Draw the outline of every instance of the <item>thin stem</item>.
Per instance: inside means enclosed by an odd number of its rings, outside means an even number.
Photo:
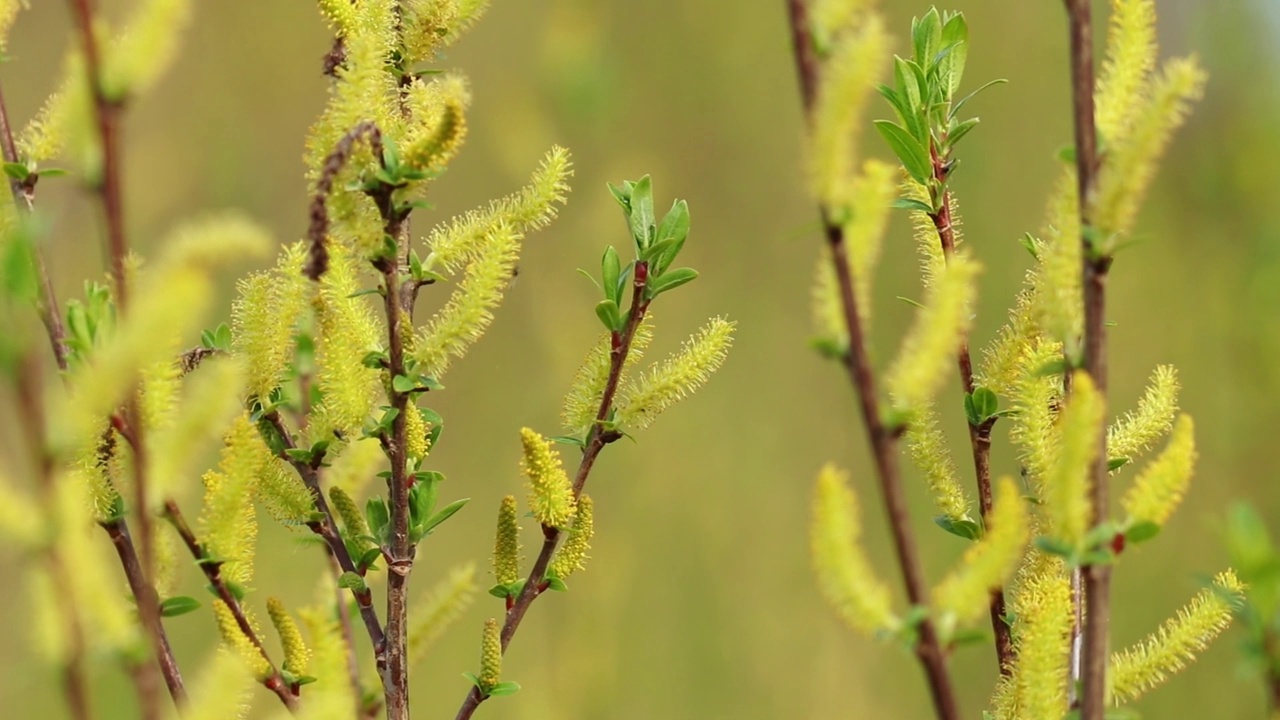
[[[993,418],[977,426],[967,423],[972,453],[981,516],[985,521],[989,516],[993,502],[990,465],[991,433],[996,420]],[[1015,652],[1009,626],[1005,619],[1006,606],[1003,588],[998,588],[991,593],[989,609],[1000,675],[1008,675],[1012,670]],[[929,215],[935,227],[945,259],[949,262],[956,246],[955,232],[951,214],[951,191],[944,189],[940,210]],[[971,395],[975,388],[972,361],[967,338],[962,338],[957,353],[957,365],[964,392]],[[946,162],[933,151],[934,176],[940,184],[946,180]]]
[[[362,696],[359,662],[356,652],[355,640],[347,594],[344,590],[335,584],[334,592],[335,596],[336,610],[339,621],[347,664],[348,681],[355,700],[355,717],[359,718],[364,717],[365,706]],[[329,552],[330,560],[335,579],[341,575],[343,571],[336,558]]]
[[[1091,7],[1088,0],[1064,0],[1069,18],[1073,110],[1083,266],[1084,338],[1084,369],[1093,381],[1101,397],[1106,397],[1107,379],[1105,323],[1106,280],[1111,261],[1110,257],[1097,252],[1089,241],[1091,207],[1099,164],[1094,112],[1094,68]],[[1111,567],[1105,564],[1093,564],[1084,568],[1084,609],[1081,720],[1102,720],[1106,706],[1106,675],[1109,656],[1110,586]],[[1091,481],[1090,526],[1096,525],[1110,516],[1110,505],[1105,432],[1103,428],[1099,431],[1097,456],[1090,470]]]
[[[67,351],[63,321],[51,279],[42,252],[36,247],[33,252],[36,273],[39,279],[41,297],[37,309],[45,327],[58,368],[64,372],[67,368]],[[0,93],[0,147],[5,162],[18,163],[18,156],[2,91]],[[10,177],[9,182],[16,206],[30,213],[34,207],[34,187],[38,176],[33,175],[24,180]]]
[[[861,323],[843,229],[822,209],[822,219],[836,274],[846,330],[850,340],[850,347],[843,363],[858,397],[861,412],[876,467],[879,484],[909,602],[914,606],[925,606],[928,601],[922,570],[914,540],[910,533],[910,523],[899,471],[896,445],[902,429],[885,425],[878,408],[876,384]],[[936,714],[942,720],[957,720],[961,715],[946,664],[946,655],[932,621],[927,618],[920,623],[915,652],[925,672]],[[812,118],[821,68],[811,36],[807,5],[803,0],[787,0],[794,52],[806,114]]]
[[[294,467],[310,492],[316,509],[323,518],[307,523],[310,529],[323,539],[344,573],[364,576],[351,557],[337,529],[333,514],[320,486],[318,471],[323,458],[315,458],[310,463],[294,459],[283,451],[279,456]],[[367,587],[363,589],[351,588],[351,594],[356,600],[360,613],[373,647],[377,669],[385,684],[386,672],[386,642],[383,630],[372,602],[372,593]],[[277,412],[264,414],[263,419],[273,428],[286,451],[297,448],[292,436]]]
[[[611,413],[618,386],[637,331],[643,321],[649,303],[644,297],[648,278],[647,263],[638,261],[634,273],[632,304],[627,323],[621,332],[614,332],[612,336],[609,372],[596,416],[596,420],[588,434],[581,459],[573,481],[573,494],[575,501],[580,496],[597,458],[605,446],[622,437],[618,432],[604,429],[604,423]],[[522,590],[508,608],[500,637],[504,655],[530,606],[547,588],[546,573],[563,532],[557,528],[543,525],[544,542]],[[474,685],[468,692],[454,720],[468,720],[487,697]]]
[[[220,600],[230,611],[239,629],[253,645],[270,668],[270,675],[261,680],[262,684],[278,696],[287,709],[292,713],[297,711],[297,697],[274,664],[254,628],[244,613],[242,606],[221,575],[222,562],[211,558],[199,542],[174,500],[168,499],[164,506],[164,517],[176,530]]]

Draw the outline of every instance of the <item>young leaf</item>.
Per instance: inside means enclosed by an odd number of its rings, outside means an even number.
[[[177,596],[168,598],[161,602],[160,607],[162,617],[174,617],[189,613],[201,607],[201,603],[194,598],[187,596]]]
[[[620,332],[623,326],[623,320],[617,303],[611,299],[607,299],[599,302],[595,307],[597,316],[605,327],[611,332]]]
[[[621,271],[621,264],[617,252],[612,246],[608,246],[604,252],[602,259],[601,283],[606,299],[613,301],[615,305],[620,306],[622,302],[621,289],[619,283],[619,279]]]
[[[646,289],[647,296],[652,299],[663,293],[690,282],[698,277],[698,272],[690,268],[679,268],[670,271],[658,277],[649,279]]]
[[[464,506],[469,502],[470,498],[465,498],[453,502],[443,508],[425,522],[422,528],[423,535],[428,534],[435,528],[458,512]]]
[[[638,249],[642,251],[647,248],[653,238],[652,234],[654,225],[654,210],[652,192],[652,184],[650,176],[646,175],[632,185],[630,199],[629,225]]]
[[[914,180],[923,185],[928,183],[932,176],[932,169],[927,150],[903,128],[889,121],[883,120],[875,120],[875,125],[877,129]]]

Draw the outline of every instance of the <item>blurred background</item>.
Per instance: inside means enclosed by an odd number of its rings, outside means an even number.
[[[441,63],[469,74],[475,98],[467,147],[438,185],[420,230],[519,186],[552,142],[572,148],[577,168],[572,197],[560,220],[529,240],[516,283],[489,334],[448,377],[448,391],[432,398],[448,426],[431,466],[448,474],[447,495],[474,498],[464,514],[425,544],[413,582],[421,589],[461,561],[487,567],[494,507],[519,486],[517,430],[524,424],[555,435],[560,398],[596,333],[595,290],[574,268],[594,268],[605,243],[627,248],[626,229],[604,182],[653,174],[659,206],[686,197],[695,220],[685,259],[703,276],[657,312],[658,352],[674,348],[708,316],[722,313],[739,322],[737,345],[711,384],[636,439],[609,447],[590,482],[598,513],[594,559],[569,592],[538,601],[509,653],[504,676],[525,686],[517,696],[485,704],[479,714],[493,718],[737,718],[928,717],[925,687],[910,655],[847,631],[817,596],[807,557],[808,502],[814,472],[829,459],[853,468],[865,505],[867,540],[883,575],[898,585],[850,389],[838,369],[807,349],[809,286],[819,240],[800,155],[803,130],[783,2],[683,2],[679,0],[497,0],[486,17]],[[1151,631],[1226,563],[1220,533],[1230,502],[1248,498],[1273,525],[1280,517],[1274,437],[1280,426],[1280,230],[1273,213],[1280,160],[1280,8],[1273,0],[1161,1],[1163,55],[1198,53],[1212,76],[1207,95],[1175,142],[1140,225],[1143,243],[1121,255],[1113,271],[1111,373],[1116,411],[1131,407],[1156,363],[1173,363],[1182,372],[1184,408],[1196,417],[1201,457],[1191,496],[1159,539],[1125,554],[1117,576],[1114,645],[1125,646]],[[176,221],[204,210],[240,207],[290,242],[306,232],[303,135],[326,99],[321,64],[331,37],[310,2],[202,2],[180,60],[155,92],[130,110],[125,133],[128,234],[144,255],[153,251]],[[984,122],[962,147],[957,184],[967,242],[986,266],[974,346],[993,337],[1030,261],[1015,239],[1039,227],[1062,147],[1070,142],[1065,18],[1060,4],[960,0],[973,32],[966,86],[1008,77],[974,103]],[[1240,672],[1239,635],[1228,634],[1185,673],[1138,704],[1145,717],[1264,717],[1263,686]],[[70,29],[66,3],[38,0],[18,20],[0,77],[15,125],[23,125],[56,84]],[[42,182],[37,203],[55,231],[50,263],[63,298],[103,271],[97,210],[71,178]],[[484,596],[416,672],[412,697],[417,718],[452,718],[476,663],[481,622],[501,613],[500,601]],[[64,712],[48,669],[29,660],[26,608],[15,591],[0,618],[0,715],[56,717]],[[895,296],[919,296],[913,243],[901,217],[893,225],[876,290],[876,344],[886,356],[911,313]],[[260,560],[254,601],[278,594],[292,605],[308,601],[321,558],[274,527],[261,540],[279,551]],[[933,507],[913,475],[910,494],[929,573],[938,578],[965,546],[930,523]],[[961,650],[951,665],[976,718],[996,675],[989,646]],[[180,657],[192,672],[214,643],[214,625],[203,611],[167,622]],[[134,718],[133,696],[121,672],[102,661],[93,678],[102,718]],[[926,4],[890,3],[887,13],[900,40]],[[944,418],[960,459],[967,451],[959,412]],[[1014,471],[1013,452],[1002,440],[993,454],[1001,472]],[[275,699],[258,691],[258,714],[276,713]],[[4,554],[0,570],[12,578],[18,558]],[[870,137],[864,146],[882,158],[889,155]],[[193,572],[183,582],[202,595]],[[228,308],[234,274],[223,285]]]

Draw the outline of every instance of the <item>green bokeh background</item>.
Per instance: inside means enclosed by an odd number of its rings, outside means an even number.
[[[415,223],[421,230],[518,186],[552,142],[570,146],[576,157],[575,190],[560,220],[528,242],[519,277],[489,334],[448,377],[448,391],[431,400],[449,425],[432,465],[448,474],[447,495],[473,497],[472,505],[423,547],[413,583],[422,589],[456,563],[487,564],[493,508],[519,486],[517,430],[524,424],[554,434],[560,397],[596,332],[594,288],[573,270],[594,265],[605,242],[626,248],[625,227],[603,184],[651,172],[660,204],[688,198],[695,222],[686,258],[703,276],[657,309],[660,351],[671,349],[710,314],[725,314],[740,324],[730,361],[708,387],[637,438],[609,447],[591,479],[599,533],[591,564],[568,593],[538,601],[509,653],[505,674],[526,688],[479,711],[490,718],[742,718],[928,717],[925,687],[910,655],[844,629],[817,596],[805,548],[811,478],[827,459],[852,467],[867,510],[867,543],[882,573],[898,584],[850,391],[839,369],[807,350],[809,282],[819,242],[801,159],[802,125],[782,1],[497,0],[490,14],[442,62],[469,74],[475,96],[468,146],[433,192],[436,209]],[[1280,15],[1273,0],[1218,2],[1161,2],[1164,54],[1199,53],[1212,76],[1206,98],[1177,140],[1139,227],[1143,243],[1121,255],[1113,271],[1111,371],[1115,410],[1131,407],[1155,363],[1173,363],[1182,371],[1184,407],[1196,417],[1202,460],[1191,496],[1159,540],[1125,554],[1117,574],[1114,644],[1121,647],[1144,636],[1226,563],[1219,535],[1225,509],[1236,498],[1251,499],[1270,522],[1280,518],[1273,443],[1280,415],[1280,231],[1271,212],[1280,164]],[[128,235],[147,255],[178,220],[209,209],[241,207],[287,241],[302,237],[307,220],[302,137],[326,98],[320,63],[331,38],[309,2],[203,1],[180,60],[153,94],[132,108],[125,133]],[[967,87],[997,76],[1011,81],[975,102],[984,123],[963,144],[957,180],[967,242],[986,267],[974,345],[991,339],[1030,261],[1015,239],[1038,228],[1061,148],[1070,138],[1064,16],[1060,3],[963,0],[972,31]],[[1183,675],[1139,703],[1146,718],[1262,718],[1263,690],[1239,671],[1238,636],[1229,635]],[[20,126],[54,85],[70,32],[66,3],[38,0],[19,20],[1,76],[11,115]],[[30,658],[26,597],[15,589],[0,611],[0,715],[55,718],[63,713],[50,670]],[[64,298],[102,268],[96,209],[70,179],[41,185],[38,204],[53,226],[51,266]],[[415,673],[412,702],[419,718],[451,718],[468,685],[459,673],[475,667],[482,619],[501,613],[500,601],[484,596]],[[887,357],[911,312],[896,296],[918,296],[913,242],[900,218],[891,230],[876,289],[875,349]],[[253,603],[275,593],[292,604],[309,602],[320,559],[279,529],[266,530]],[[930,524],[930,501],[913,475],[910,498],[930,577],[939,577],[964,544]],[[958,652],[952,665],[972,719],[978,717],[995,676],[992,652],[983,646]],[[134,718],[134,698],[122,673],[106,660],[95,665],[94,688],[102,718]],[[212,646],[214,628],[205,613],[167,623],[189,677]],[[901,40],[918,5],[893,2],[887,13]],[[961,418],[945,418],[960,459],[966,451]],[[993,456],[1002,473],[1014,470],[1012,451],[1001,441]],[[258,691],[258,714],[276,713],[274,699]],[[19,559],[4,553],[0,567],[12,579]],[[200,594],[193,572],[183,582]]]

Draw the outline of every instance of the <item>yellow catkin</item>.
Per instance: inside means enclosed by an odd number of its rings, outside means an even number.
[[[232,653],[221,651],[215,653],[196,677],[192,688],[190,702],[185,705],[182,720],[238,720],[246,716],[250,705],[249,699],[255,679],[245,669],[242,662]]]
[[[576,512],[571,484],[563,468],[560,455],[551,442],[532,429],[522,427],[521,434],[523,454],[520,466],[528,481],[530,491],[528,500],[536,520],[543,525],[563,529],[568,527]]]
[[[860,11],[869,4],[866,0],[818,0],[811,4],[810,14],[812,30],[815,41],[820,51],[826,52],[832,39],[841,33],[855,27]]]
[[[1062,396],[1062,375],[1039,373],[1044,364],[1061,360],[1061,346],[1054,343],[1042,343],[1029,348],[1020,358],[1018,378],[1011,391],[1010,439],[1017,448],[1020,461],[1030,477],[1037,492],[1041,491],[1056,458],[1058,447],[1056,422],[1058,405]]]
[[[310,665],[310,674],[317,678],[318,682],[305,686],[303,693],[306,699],[302,704],[301,720],[349,720],[359,696],[357,689],[348,680],[348,646],[337,618],[330,603],[315,607],[305,608],[299,612],[299,617],[307,633],[312,650]]]
[[[556,146],[549,151],[527,185],[516,193],[491,203],[483,209],[470,211],[433,230],[426,241],[432,252],[426,262],[426,266],[442,268],[449,273],[455,273],[477,257],[490,240],[490,236],[501,227],[509,227],[519,234],[545,227],[556,217],[560,206],[564,204],[569,189],[568,180],[573,174],[571,158],[567,149]]]
[[[221,572],[224,578],[244,584],[252,577],[257,527],[253,503],[254,492],[266,462],[271,456],[247,415],[242,413],[224,439],[224,448],[218,470],[208,472],[204,477],[205,497],[200,519],[201,535],[206,549],[211,555],[223,561]]]
[[[240,627],[231,609],[221,599],[213,600],[213,612],[224,644],[238,656],[245,666],[256,679],[263,680],[271,676],[273,672],[271,664],[249,637]],[[251,622],[251,626],[257,635],[257,629]]]
[[[308,674],[309,663],[311,654],[304,641],[297,625],[278,598],[270,597],[267,602],[268,614],[279,637],[284,654],[283,669],[297,676],[304,676]]]
[[[562,404],[561,419],[566,430],[576,434],[584,434],[594,425],[608,377],[611,363],[611,334],[605,333],[597,341],[577,371]],[[642,358],[653,337],[652,312],[645,317],[635,334],[619,380],[620,384],[625,384],[633,367]]]
[[[982,361],[975,374],[976,382],[1002,396],[1011,394],[1019,378],[1019,370],[1026,355],[1034,350],[1039,329],[1035,315],[1035,273],[1033,269],[1027,273],[1026,287],[1017,296],[1008,316],[1008,321],[999,331],[991,343],[983,349]]]
[[[157,501],[172,495],[195,475],[195,460],[206,455],[211,445],[219,439],[240,410],[244,373],[238,358],[215,358],[207,359],[183,384],[181,400],[176,405],[181,409],[173,415],[171,421],[155,429],[148,442],[149,448],[151,494]]]
[[[996,716],[1001,720],[1022,720],[1063,717],[1067,711],[1067,676],[1073,616],[1070,583],[1061,560],[1033,551],[1011,600],[1010,610],[1016,619],[1014,630],[1017,654],[1010,676],[998,686],[996,696]]]
[[[897,410],[907,413],[915,412],[929,403],[948,375],[961,340],[965,337],[972,320],[971,309],[975,296],[975,280],[979,270],[979,265],[962,254],[955,254],[940,275],[938,281],[929,288],[925,300],[903,342],[896,359],[886,375],[886,386]]]
[[[429,451],[427,436],[429,430],[419,407],[415,404],[410,404],[406,407],[405,416],[406,451],[409,458],[413,460],[419,460],[425,457]]]
[[[882,75],[889,57],[887,36],[880,17],[872,15],[855,31],[838,40],[825,67],[812,118],[810,157],[813,192],[822,204],[829,217],[840,220],[848,214],[854,163],[857,153],[858,131],[876,80]]]
[[[326,470],[326,479],[332,487],[342,488],[345,492],[354,497],[361,496],[365,487],[387,461],[376,438],[354,440],[339,447],[340,452],[334,452],[335,447],[331,446],[330,451],[325,457],[332,465]]]
[[[490,618],[485,621],[482,639],[480,671],[478,678],[478,684],[485,693],[492,689],[500,682],[502,665],[502,651],[500,639],[500,624],[496,619]]]
[[[15,542],[20,546],[34,546],[43,536],[46,521],[34,502],[27,493],[19,489],[7,478],[0,475],[0,536]]]
[[[1045,483],[1044,496],[1044,509],[1049,519],[1049,534],[1075,547],[1082,543],[1089,522],[1090,510],[1089,505],[1090,469],[1098,450],[1099,434],[1105,411],[1104,398],[1100,396],[1088,375],[1078,371],[1074,376],[1072,394],[1063,414],[1061,425],[1060,449],[1053,468]]]
[[[589,495],[583,493],[578,500],[576,517],[564,543],[558,550],[550,566],[551,574],[562,579],[568,577],[574,572],[585,568],[591,541],[594,534],[593,502]]]
[[[1134,114],[1146,92],[1146,85],[1155,66],[1157,53],[1155,0],[1112,0],[1106,52],[1095,90],[1097,131],[1105,143],[1116,145],[1123,143],[1132,124]]]
[[[405,0],[401,3],[402,25],[402,37],[406,61],[410,64],[432,60],[438,51],[450,45],[478,19],[488,7],[489,0]]]
[[[819,250],[811,292],[811,312],[815,336],[818,341],[831,347],[842,354],[847,353],[849,344],[848,332],[844,317],[844,308],[839,289],[833,255],[828,245],[824,244]],[[863,284],[858,284],[860,318],[867,320],[870,316],[870,310],[861,300]]]
[[[870,327],[874,270],[879,259],[895,192],[897,168],[877,160],[869,160],[863,165],[862,173],[851,181],[848,219],[844,224],[843,229],[860,316],[865,330]],[[835,269],[828,263],[828,273],[833,274]],[[840,345],[848,344],[846,337]]]
[[[702,386],[723,363],[732,344],[735,322],[716,317],[711,319],[707,324],[685,342],[680,352],[653,366],[643,375],[627,385],[618,397],[616,420],[619,426],[629,430],[637,431],[645,429],[664,411]]]
[[[0,0],[0,52],[6,51],[8,35],[16,19],[18,13],[25,5],[24,0]]]
[[[320,281],[320,291],[314,299],[319,334],[316,347],[317,383],[323,394],[322,412],[312,420],[325,429],[326,437],[334,429],[346,436],[356,436],[380,394],[379,372],[364,365],[364,358],[368,352],[379,349],[378,339],[383,333],[364,296],[352,297],[361,289],[356,257],[348,250],[336,245],[331,250],[328,270]]]
[[[1008,476],[997,481],[994,503],[986,521],[984,536],[967,549],[958,566],[933,590],[934,606],[945,622],[968,623],[984,614],[990,606],[990,593],[1006,582],[1023,556],[1029,533],[1029,523],[1026,507],[1016,483]]]
[[[914,465],[924,473],[935,505],[943,516],[956,520],[968,519],[969,501],[959,481],[957,471],[943,434],[937,423],[937,418],[934,406],[930,403],[918,409],[908,426],[905,436],[908,453]]]
[[[508,285],[520,253],[520,234],[506,222],[491,226],[481,249],[467,266],[463,279],[446,304],[427,324],[414,342],[414,354],[424,372],[433,377],[440,378],[454,360],[461,357],[481,337],[493,320],[492,310],[499,304]]]
[[[495,536],[495,548],[493,554],[493,571],[496,583],[500,585],[511,585],[519,580],[520,543],[517,504],[514,496],[509,495],[504,497],[500,505]]]
[[[30,168],[59,155],[63,148],[68,130],[66,126],[69,120],[67,116],[73,95],[77,94],[78,90],[66,87],[66,80],[64,85],[46,100],[36,115],[18,135],[15,142],[18,155]]]
[[[108,97],[119,99],[144,92],[149,89],[170,66],[193,15],[193,0],[143,0],[135,4],[135,10],[116,42],[103,43],[104,51],[102,82],[103,90]]]
[[[1235,608],[1243,601],[1244,588],[1232,570],[1217,574],[1211,586],[1202,590],[1158,630],[1141,643],[1112,655],[1109,675],[1111,703],[1118,705],[1133,701],[1164,682],[1171,675],[1180,671],[1229,626]]]
[[[1175,130],[1183,124],[1190,110],[1190,104],[1202,96],[1207,76],[1194,58],[1171,60],[1152,84],[1149,101],[1135,112],[1131,131],[1125,143],[1109,150],[1107,160],[1099,176],[1093,221],[1105,238],[1125,233],[1131,230],[1144,197],[1154,177],[1159,161]]]
[[[1135,409],[1127,413],[1116,421],[1108,429],[1107,446],[1110,457],[1132,458],[1144,452],[1169,431],[1177,414],[1180,385],[1174,367],[1162,365],[1155,369],[1147,389]]]
[[[931,215],[923,211],[914,210],[909,213],[920,264],[922,283],[925,288],[933,287],[945,268],[947,262],[937,228]],[[906,198],[929,204],[930,198],[927,189],[922,185],[909,178],[904,178],[900,185],[901,194]],[[953,240],[958,248],[962,242],[961,223],[958,208],[958,202],[954,194],[949,194],[949,211]]]
[[[306,252],[301,242],[286,247],[280,254],[275,268],[269,272],[252,274],[237,283],[238,295],[232,306],[233,345],[236,352],[245,356],[248,388],[253,395],[265,398],[283,380],[287,367],[294,357],[295,343],[294,335],[308,310],[308,304],[313,288],[301,272]]]
[[[816,483],[810,530],[810,544],[812,559],[820,588],[825,598],[851,627],[870,634],[892,631],[900,623],[892,611],[889,589],[875,574],[859,542],[861,527],[856,497],[849,486],[846,474],[829,463],[820,472]]]
[[[1082,257],[1076,176],[1073,168],[1063,172],[1051,197],[1047,211],[1047,225],[1039,252],[1039,261],[1034,299],[1037,322],[1044,333],[1074,351],[1083,328]]]
[[[438,170],[444,168],[460,149],[467,133],[465,111],[470,102],[470,96],[465,80],[457,74],[449,74],[430,82],[415,78],[405,91],[405,105],[412,119],[403,140],[402,161],[411,167],[427,170]]]
[[[1175,427],[1169,443],[1164,452],[1141,471],[1122,500],[1122,506],[1131,519],[1163,525],[1181,502],[1189,485],[1197,455],[1195,446],[1193,421],[1189,415],[1181,415]]]
[[[468,564],[454,569],[442,580],[438,582],[424,598],[414,605],[408,628],[408,643],[409,661],[411,666],[421,662],[434,642],[454,623],[473,602],[476,589],[474,578],[475,570],[473,565]]]

